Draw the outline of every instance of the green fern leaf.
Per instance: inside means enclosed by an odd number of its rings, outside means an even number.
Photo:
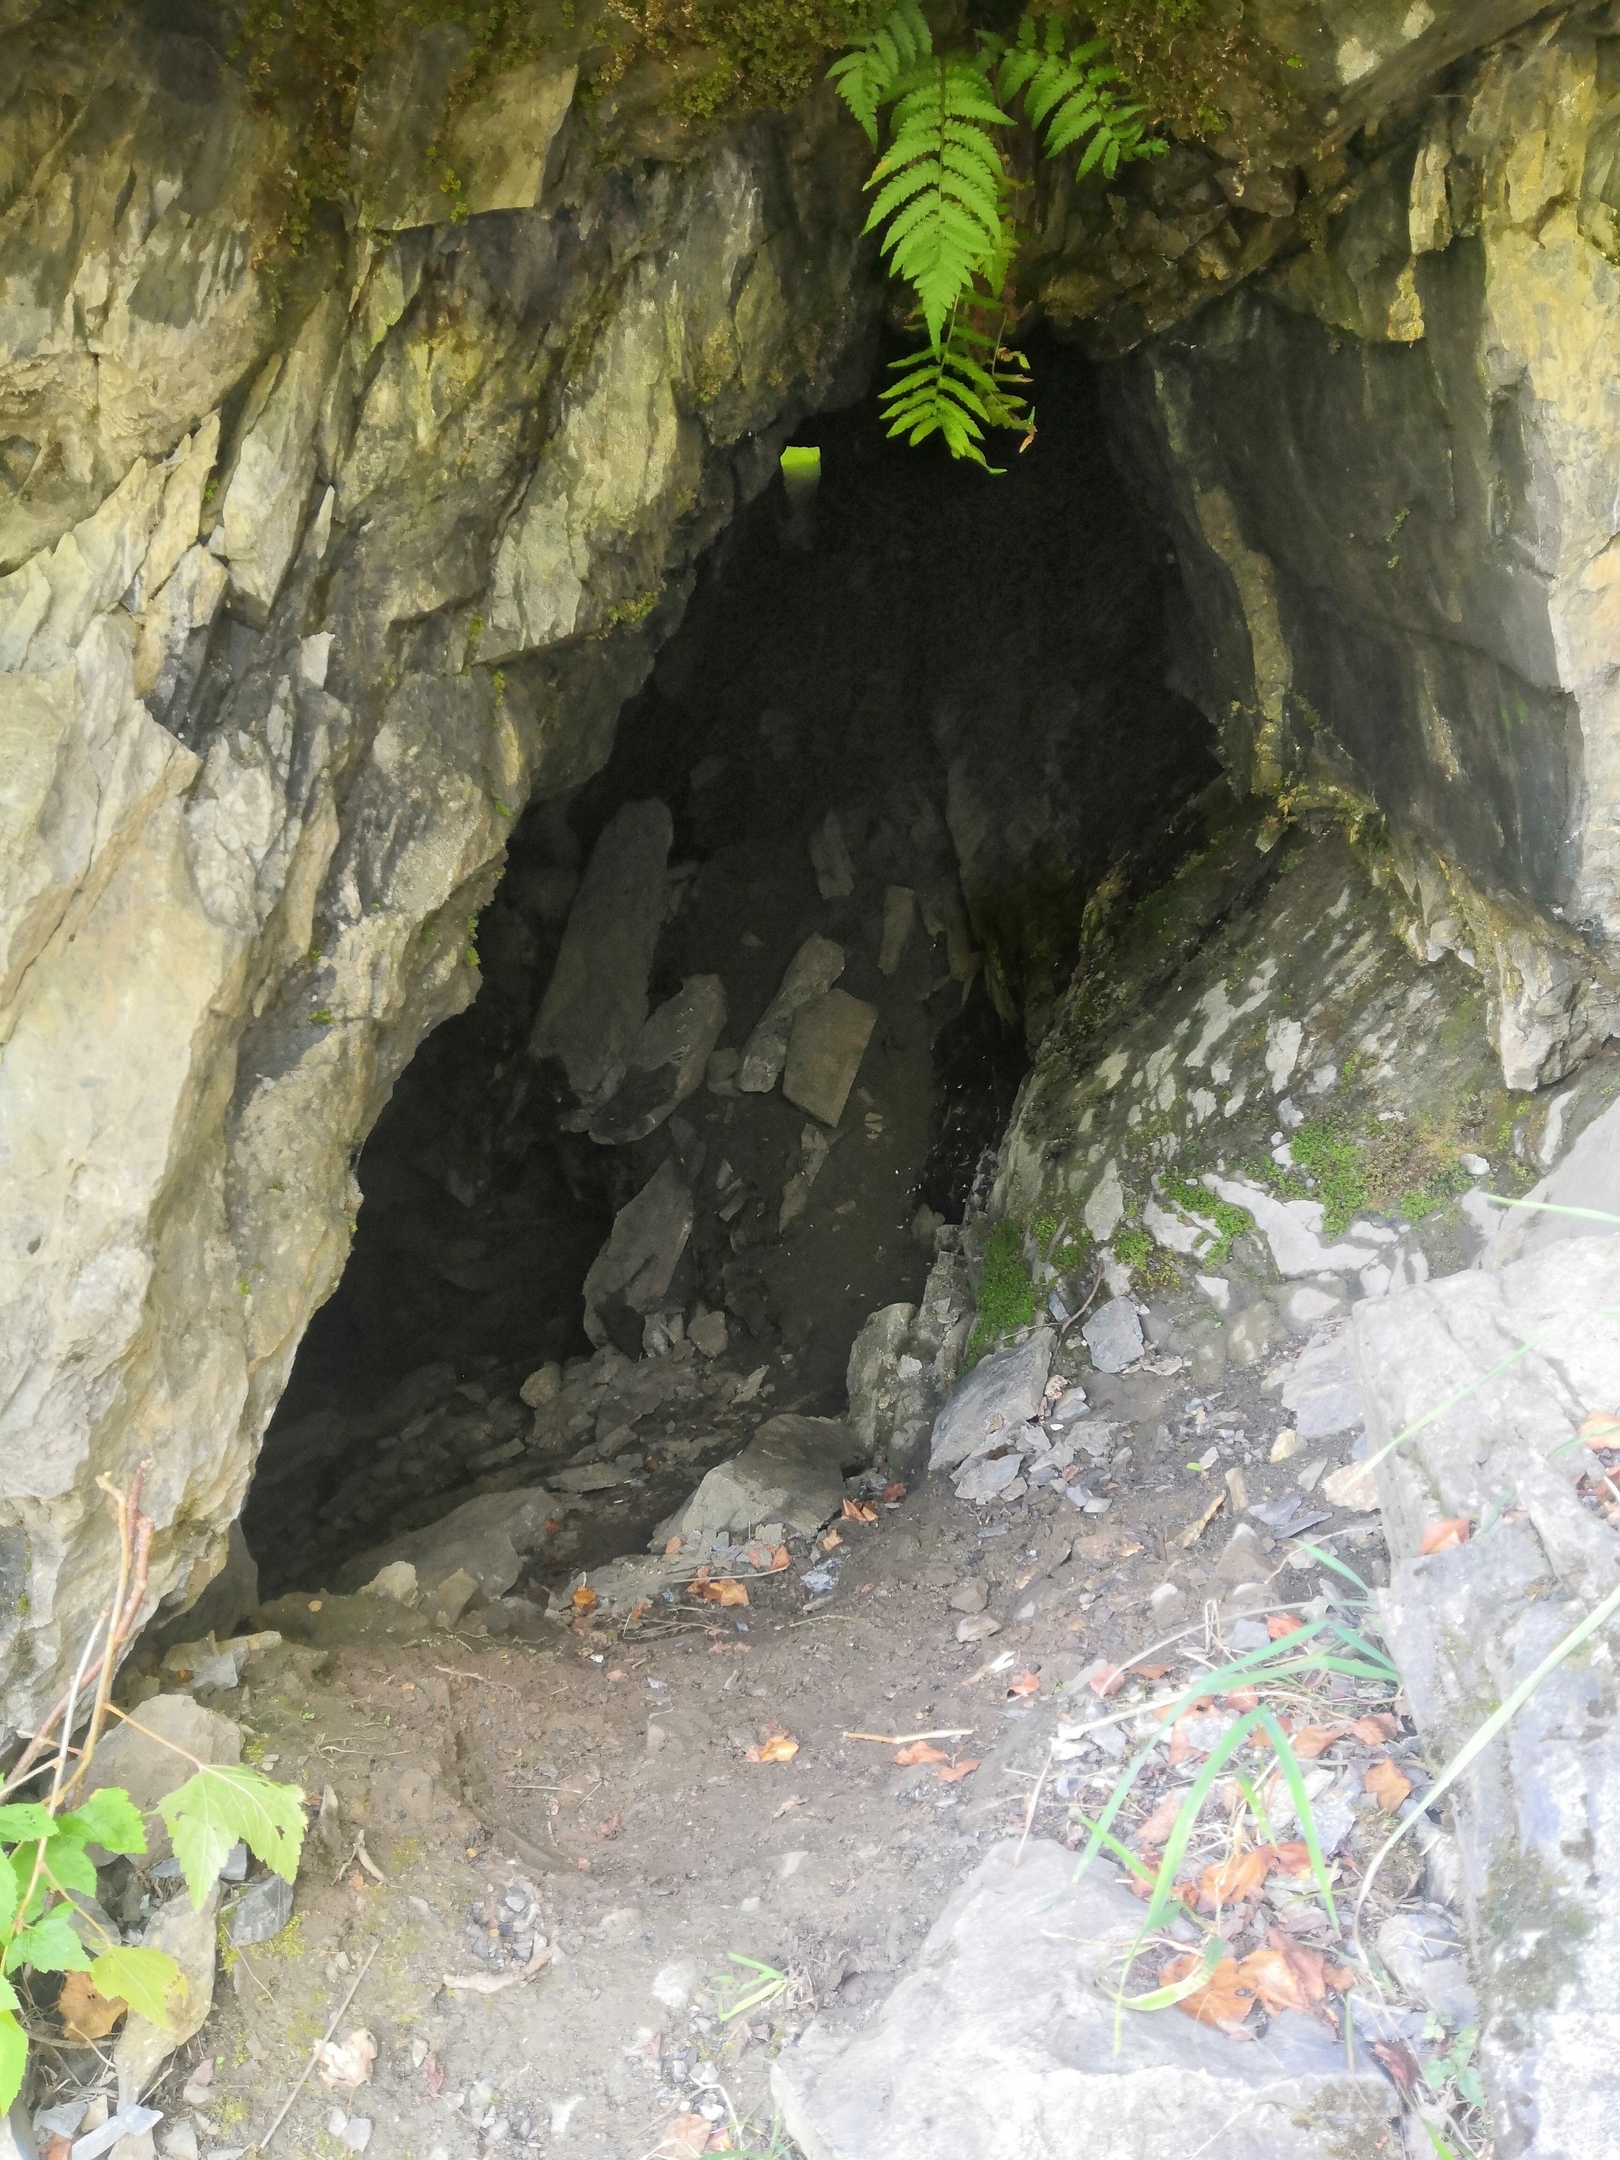
[[[883,415],[891,437],[903,435],[912,446],[938,433],[954,458],[966,457],[994,472],[980,447],[986,427],[1025,428],[1031,419],[1020,390],[1027,383],[1022,356],[979,327],[972,314],[985,302],[966,300],[953,312],[945,335],[923,351],[890,364],[897,378],[882,394]]]
[[[899,0],[879,27],[831,67],[828,76],[875,148],[878,138],[878,113],[883,105],[890,102],[911,72],[932,56],[932,36],[917,0]]]
[[[881,246],[894,271],[914,287],[931,344],[939,343],[948,315],[982,264],[1004,246],[1003,198],[1007,181],[1001,155],[987,130],[1011,120],[995,102],[983,70],[971,59],[951,54],[931,61],[899,98],[893,114],[893,141],[866,185],[878,191],[865,228],[869,231],[888,225]]]
[[[1121,163],[1164,154],[1164,142],[1145,136],[1144,106],[1122,102],[1109,85],[1120,79],[1104,41],[1093,38],[1065,52],[1063,26],[1057,18],[1048,18],[1042,30],[1029,15],[1021,21],[1017,43],[1000,54],[996,88],[1007,103],[1021,95],[1030,125],[1043,134],[1048,157],[1087,142],[1077,170],[1082,175],[1100,166],[1105,175],[1112,178]]]

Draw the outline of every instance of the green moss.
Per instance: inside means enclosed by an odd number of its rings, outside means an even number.
[[[1200,1265],[1218,1268],[1228,1257],[1233,1240],[1254,1226],[1254,1218],[1249,1211],[1219,1198],[1191,1179],[1164,1178],[1160,1183],[1164,1197],[1176,1206],[1213,1224],[1219,1234],[1219,1242],[1201,1257]]]
[[[983,1255],[978,1292],[977,1318],[964,1356],[964,1369],[973,1365],[1002,1339],[1034,1323],[1036,1301],[1033,1279],[1024,1252],[1023,1235],[1018,1225],[1009,1219],[998,1223],[989,1234]]]
[[[1155,1250],[1154,1241],[1146,1230],[1138,1227],[1121,1231],[1113,1241],[1112,1249],[1115,1257],[1123,1266],[1138,1270],[1144,1268],[1152,1259]]]
[[[1295,1164],[1316,1182],[1315,1196],[1324,1204],[1324,1234],[1334,1238],[1347,1229],[1352,1218],[1368,1206],[1368,1188],[1359,1143],[1326,1120],[1305,1121],[1293,1134],[1290,1145]]]

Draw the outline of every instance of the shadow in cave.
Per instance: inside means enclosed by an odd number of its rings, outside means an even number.
[[[573,797],[534,804],[514,829],[506,875],[478,930],[483,986],[473,1007],[435,1032],[400,1079],[358,1162],[364,1208],[345,1277],[309,1330],[265,1447],[244,1524],[269,1589],[321,1585],[354,1556],[482,1491],[558,1482],[519,1388],[539,1365],[589,1357],[580,1286],[616,1214],[668,1162],[694,1197],[692,1233],[654,1312],[627,1316],[651,1347],[709,1369],[682,1337],[705,1313],[720,1314],[729,1390],[762,1409],[839,1413],[849,1344],[873,1308],[920,1294],[938,1221],[956,1222],[1010,1111],[1027,1056],[1072,971],[1086,897],[1121,860],[1167,869],[1173,819],[1215,769],[1203,716],[1164,687],[1165,560],[1108,453],[1095,372],[1077,351],[1039,342],[1039,439],[1001,478],[884,440],[872,402],[800,429],[822,452],[821,485],[809,505],[790,506],[778,485],[740,513],[707,560],[684,621],[620,720],[610,762]],[[604,1147],[577,1130],[560,1067],[536,1064],[527,1048],[584,866],[617,810],[655,797],[673,816],[668,911],[646,988],[655,1008],[695,974],[719,978],[728,1014],[719,1044],[740,1049],[806,937],[834,939],[845,954],[839,986],[878,1016],[842,1117],[825,1127],[775,1091],[740,1095],[721,1067],[649,1135]],[[695,1386],[650,1408],[623,1475],[568,1500],[580,1518],[562,1544],[575,1567],[640,1543],[713,1458],[747,1434]],[[879,966],[890,893],[914,895],[916,924],[893,968]],[[828,877],[822,834],[831,812],[849,867]],[[583,1413],[568,1438],[598,1451]]]

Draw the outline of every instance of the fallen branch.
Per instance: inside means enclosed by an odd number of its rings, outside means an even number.
[[[957,1738],[970,1736],[974,1728],[947,1728],[901,1735],[883,1734],[857,1731],[847,1731],[842,1734],[843,1739],[878,1743],[888,1745],[907,1745],[919,1741],[929,1741],[941,1738]]]
[[[485,1974],[467,1975],[444,1974],[442,1983],[445,1987],[466,1992],[491,1995],[525,1983],[536,1974],[553,1957],[553,1945],[543,1944],[534,1954],[526,1966],[517,1971],[498,1976]]]

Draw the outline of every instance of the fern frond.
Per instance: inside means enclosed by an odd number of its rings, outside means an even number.
[[[1020,23],[1016,44],[1000,49],[996,88],[1007,103],[1022,94],[1027,118],[1038,133],[1044,130],[1047,156],[1054,156],[1090,137],[1077,168],[1082,175],[1098,167],[1111,179],[1121,164],[1164,153],[1164,142],[1146,136],[1143,105],[1124,103],[1108,86],[1120,79],[1104,40],[1092,39],[1065,51],[1063,25],[1057,17],[1047,18],[1043,29],[1027,14]]]
[[[970,57],[957,54],[934,57],[898,98],[893,115],[893,141],[866,184],[878,191],[865,230],[888,225],[881,246],[894,271],[914,287],[931,344],[939,345],[950,310],[970,287],[975,272],[1004,245],[1005,166],[988,129],[1011,122],[995,101],[983,69]]]
[[[828,76],[875,148],[878,140],[878,113],[892,99],[911,73],[932,56],[932,36],[917,0],[898,0],[878,28],[833,64]]]
[[[912,446],[939,433],[953,458],[967,458],[994,472],[980,447],[987,427],[1028,429],[1033,423],[1021,392],[1028,382],[1023,355],[1003,345],[999,331],[1006,318],[999,315],[995,335],[979,327],[974,317],[985,305],[969,294],[953,309],[943,335],[922,352],[889,363],[897,379],[882,392],[883,415],[890,437],[904,435]]]

